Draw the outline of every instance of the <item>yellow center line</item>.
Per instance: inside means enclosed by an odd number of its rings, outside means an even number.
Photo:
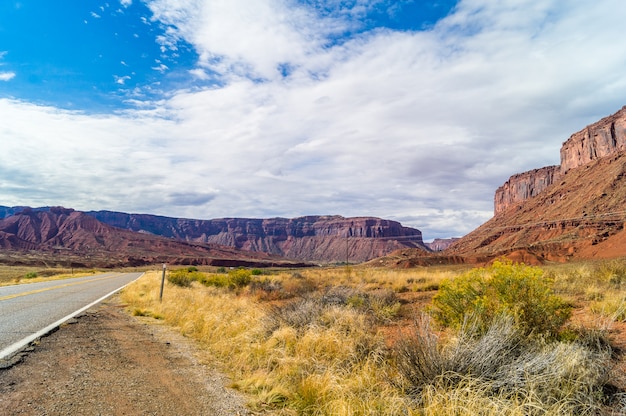
[[[90,280],[70,283],[54,286],[46,288],[38,289],[26,292],[16,293],[18,294],[8,295],[0,298],[0,302],[1,301],[12,299],[20,297],[39,293],[47,291],[66,287],[93,282],[110,278],[114,276],[106,276],[108,277],[103,277]]]

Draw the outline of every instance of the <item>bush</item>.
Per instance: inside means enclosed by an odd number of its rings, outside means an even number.
[[[227,275],[221,274],[203,275],[201,279],[199,279],[200,283],[207,286],[222,287],[227,287],[231,289],[241,288],[250,285],[252,273],[250,270],[242,269],[230,270]]]
[[[541,334],[551,336],[557,335],[559,329],[571,314],[571,307],[559,297],[553,294],[551,287],[552,281],[544,276],[540,268],[517,264],[505,260],[494,262],[490,267],[474,269],[454,279],[442,282],[438,293],[434,296],[431,310],[436,321],[445,326],[459,329],[470,315],[476,320],[476,330],[478,335],[484,333],[496,316],[504,314],[512,316],[516,324],[524,334]]]
[[[38,277],[38,273],[36,272],[30,272],[25,275],[26,280],[27,279],[30,279]]]
[[[252,271],[244,269],[238,269],[236,270],[232,270],[228,273],[229,283],[230,288],[239,288],[247,286],[251,281]]]
[[[407,392],[425,407],[432,407],[433,403],[462,394],[470,396],[461,403],[457,403],[460,409],[451,409],[449,403],[441,409],[430,410],[427,414],[463,414],[482,414],[479,409],[469,407],[484,393],[486,401],[481,404],[507,401],[527,408],[521,414],[557,414],[553,411],[558,409],[558,414],[598,414],[604,404],[602,399],[615,399],[604,392],[610,379],[611,348],[591,341],[591,345],[578,342],[557,342],[547,343],[541,339],[525,337],[510,315],[498,315],[490,324],[483,334],[476,336],[472,327],[475,323],[470,319],[450,344],[441,344],[437,336],[430,327],[428,317],[424,316],[417,320],[413,333],[402,338],[394,348],[394,355],[397,368]]]
[[[177,286],[184,287],[190,287],[193,281],[200,281],[205,277],[202,273],[197,271],[196,267],[188,267],[190,268],[174,270],[168,273],[167,280],[171,283]]]

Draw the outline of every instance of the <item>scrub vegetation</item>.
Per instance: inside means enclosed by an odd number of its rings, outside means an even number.
[[[149,272],[124,290],[122,297],[133,314],[158,318],[199,342],[231,377],[234,387],[250,395],[252,408],[285,415],[572,415],[621,414],[626,408],[622,360],[608,329],[624,321],[626,296],[626,262],[552,266],[539,269],[502,260],[480,269],[457,268],[393,270],[359,268],[311,269],[292,271],[215,270],[190,268],[169,271],[163,301],[159,302],[160,272]]]

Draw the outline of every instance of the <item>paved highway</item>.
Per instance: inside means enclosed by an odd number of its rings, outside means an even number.
[[[41,336],[57,327],[61,324],[111,295],[139,277],[143,273],[110,273],[85,277],[18,285],[0,287],[0,359],[4,359],[10,356]]]

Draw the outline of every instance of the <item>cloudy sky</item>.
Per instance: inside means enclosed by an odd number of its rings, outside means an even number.
[[[573,133],[626,105],[626,2],[619,0],[433,0],[58,0],[4,0],[0,5],[0,205],[60,205],[81,210],[109,210],[206,219],[225,217],[294,217],[308,215],[379,216],[421,229],[425,239],[465,235],[492,216],[494,190],[515,173],[559,163],[559,146]]]

